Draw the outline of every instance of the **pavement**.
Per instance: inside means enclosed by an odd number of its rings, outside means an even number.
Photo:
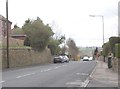
[[[104,62],[99,60],[95,60],[97,63],[95,68],[90,76],[89,82],[87,86],[88,87],[106,87],[104,88],[108,87],[118,87],[118,73],[113,71],[112,69],[108,69],[107,63]],[[113,88],[111,88],[113,89],[115,89]],[[118,88],[115,88],[116,89]]]

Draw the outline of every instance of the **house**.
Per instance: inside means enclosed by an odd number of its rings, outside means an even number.
[[[0,37],[6,37],[7,35],[7,29],[6,22],[6,18],[1,15],[0,16]],[[8,21],[8,28],[9,34],[11,34],[11,28],[12,22],[10,21]],[[11,35],[9,35],[9,36],[10,36]]]
[[[12,23],[11,21],[8,21],[8,25],[9,37],[9,46],[22,46],[24,44],[24,40],[26,36],[27,35],[12,35],[12,31],[11,27]],[[7,31],[6,18],[4,16],[0,15],[0,46],[1,44],[5,46],[7,45]]]

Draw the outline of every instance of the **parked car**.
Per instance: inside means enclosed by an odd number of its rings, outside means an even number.
[[[65,55],[61,56],[54,57],[53,62],[56,63],[60,63],[69,62],[69,58]]]
[[[86,55],[85,58],[84,56],[82,60],[85,61],[89,61],[89,59]]]
[[[63,58],[64,63],[65,62],[69,62],[69,58],[65,55],[63,57],[62,55]]]

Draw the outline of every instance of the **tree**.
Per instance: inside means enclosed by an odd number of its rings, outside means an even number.
[[[18,28],[17,23],[16,25],[15,23],[14,28]]]
[[[30,46],[31,45],[30,42],[29,37],[26,37],[25,41],[24,39],[24,45],[26,46]]]
[[[36,18],[38,19],[31,21],[30,19],[26,20],[24,26],[22,28],[25,34],[27,34],[27,35],[29,38],[30,44],[33,49],[40,51],[44,49],[46,49],[44,48],[48,45],[50,37],[53,35],[52,29],[50,28],[48,24],[46,25],[44,24],[42,20],[38,17]]]
[[[15,25],[13,29],[11,34],[14,35],[23,35],[24,33],[24,32],[21,28],[16,25]]]
[[[61,49],[60,50],[59,44],[61,43],[57,40],[52,38],[51,39],[49,42],[48,47],[51,51],[51,54],[54,55],[59,54]]]
[[[69,48],[69,53],[71,56],[72,57],[75,59],[79,52],[79,50],[76,45],[73,39],[69,38],[67,41],[67,44]]]

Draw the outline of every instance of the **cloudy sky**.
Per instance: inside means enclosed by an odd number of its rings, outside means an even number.
[[[41,18],[46,25],[46,23],[50,24],[55,32],[63,34],[68,38],[73,38],[75,41],[77,46],[101,46],[103,43],[103,37],[102,18],[100,17],[91,17],[88,15],[103,15],[104,17],[104,28],[105,42],[109,40],[107,39],[112,36],[117,36],[118,34],[118,1],[120,1],[120,0],[8,0],[9,2],[9,20],[13,22],[12,28],[14,24],[16,24],[21,27],[26,19],[31,18],[31,19],[35,19],[37,16]],[[6,16],[5,9],[5,1],[7,0],[0,0],[0,14],[4,16]]]

